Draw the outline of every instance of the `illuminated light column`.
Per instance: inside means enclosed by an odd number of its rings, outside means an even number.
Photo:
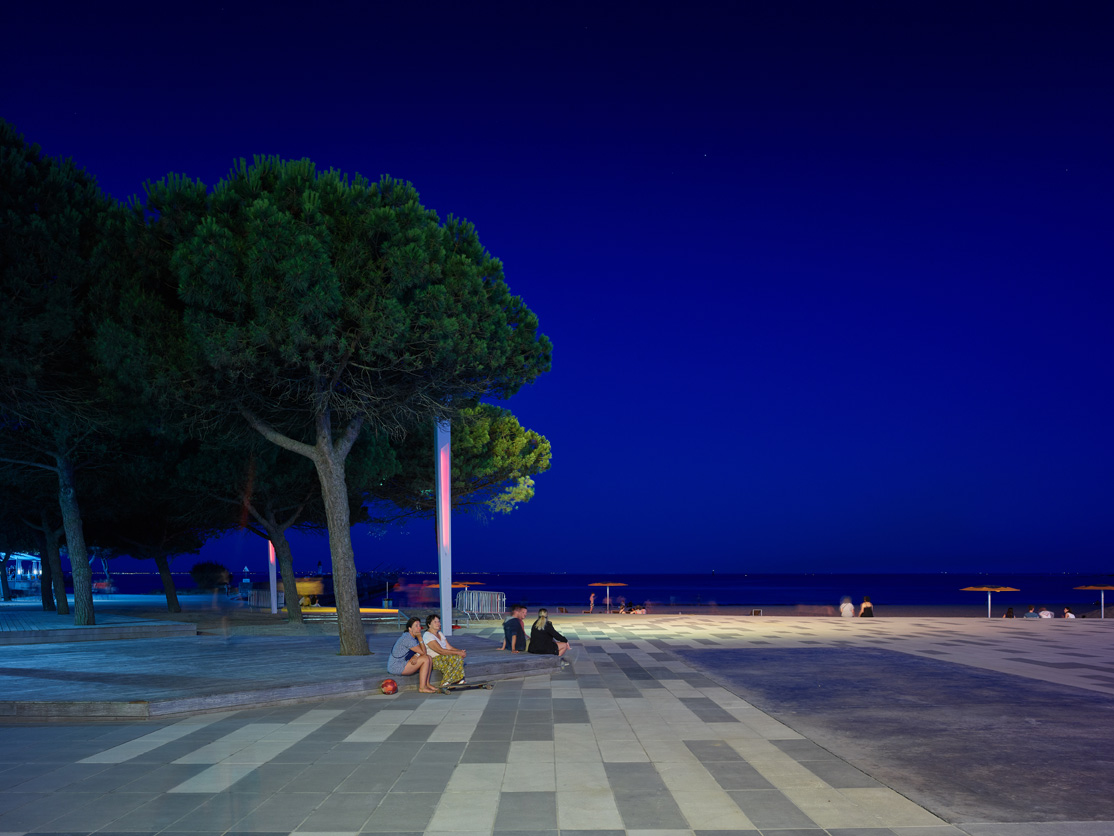
[[[436,528],[438,548],[440,604],[442,627],[448,637],[452,632],[451,527],[450,523],[451,503],[451,432],[450,421],[437,421],[435,439]]]
[[[271,600],[271,613],[275,615],[278,611],[277,600],[276,554],[273,543],[268,539],[269,555],[269,581]]]

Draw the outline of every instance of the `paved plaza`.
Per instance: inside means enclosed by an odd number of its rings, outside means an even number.
[[[559,616],[556,624],[578,646],[574,664],[563,671],[497,682],[494,689],[435,696],[348,693],[268,706],[192,713],[155,720],[0,720],[0,834],[333,834],[388,833],[548,834],[897,836],[1113,836],[1114,620],[857,619],[696,616]],[[268,669],[289,683],[329,685],[330,671],[379,677],[384,654],[356,659],[335,657],[335,639],[202,636],[1,647],[3,696],[33,703],[37,681],[44,699],[95,699],[109,689],[203,691],[218,677]],[[494,643],[496,625],[472,625],[468,642]],[[178,661],[178,679],[171,683],[165,665]]]

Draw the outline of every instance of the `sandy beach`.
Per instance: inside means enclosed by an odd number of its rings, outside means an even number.
[[[160,620],[196,622],[201,630],[218,629],[222,627],[250,628],[282,632],[286,629],[285,613],[272,615],[269,611],[238,606],[214,610],[210,596],[181,595],[182,613],[168,613],[161,595],[115,595],[106,598],[98,597],[95,601],[96,612]],[[836,607],[800,606],[779,606],[756,608],[707,605],[703,606],[652,607],[646,615],[607,614],[600,606],[591,614],[583,612],[584,607],[570,604],[546,604],[551,617],[558,625],[562,623],[601,620],[612,622],[629,619],[633,621],[680,615],[757,618],[761,617],[838,619]],[[963,605],[876,605],[876,617],[911,619],[958,618],[987,619],[985,601],[979,604]],[[297,629],[312,632],[334,633],[336,625],[318,624]],[[1077,618],[1099,618],[1099,608],[1077,608]],[[993,618],[1000,618],[1007,608],[994,603]],[[1014,612],[1019,616],[1028,609],[1027,605],[1014,605]],[[535,618],[538,607],[530,606],[527,619]],[[1114,618],[1114,605],[1107,608],[1107,618]],[[394,629],[383,625],[377,625],[375,631]],[[1063,608],[1048,604],[1060,616]],[[428,608],[418,607],[414,612],[427,613]],[[12,602],[11,606],[28,606],[25,598],[22,604]],[[410,612],[404,605],[402,611]]]
[[[838,618],[838,610],[834,607],[806,606],[767,606],[759,608],[718,606],[714,605],[706,606],[651,607],[646,616],[636,615],[621,615],[614,613],[609,617],[599,606],[592,615],[582,612],[584,606],[562,605],[569,612],[561,613],[555,606],[548,606],[551,617],[562,619],[575,616],[589,618],[600,616],[614,618],[644,618],[648,616],[685,614],[690,615],[720,616]],[[978,604],[966,605],[875,605],[876,618],[987,618],[987,610],[985,600]],[[1101,615],[1098,607],[1073,608],[1077,617],[1097,618]],[[1001,618],[1009,605],[998,605],[996,601],[992,608],[992,617]],[[1021,617],[1029,607],[1025,605],[1012,605],[1016,616]],[[1054,611],[1058,618],[1062,615],[1063,605],[1047,604],[1048,608]],[[1107,606],[1107,617],[1114,617],[1114,606]],[[531,613],[536,612],[536,608],[530,607]]]

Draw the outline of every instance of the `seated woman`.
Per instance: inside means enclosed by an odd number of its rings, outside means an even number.
[[[432,667],[430,655],[426,651],[421,639],[421,620],[417,617],[411,617],[407,623],[405,632],[396,640],[387,663],[387,671],[393,675],[411,675],[417,673],[419,677],[419,692],[424,693],[438,693],[437,689],[431,686],[429,680]]]
[[[442,678],[440,683],[442,687],[453,684],[459,684],[464,682],[464,658],[466,654],[465,650],[455,648],[449,643],[441,629],[441,618],[435,614],[430,614],[426,620],[426,631],[422,637],[427,651],[432,658],[433,668],[441,672]]]
[[[532,626],[530,642],[528,648],[528,652],[532,653],[563,656],[569,648],[569,641],[556,630],[548,619],[548,610],[541,607],[538,611],[538,617]]]

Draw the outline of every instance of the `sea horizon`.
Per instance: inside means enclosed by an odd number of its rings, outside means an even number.
[[[1114,578],[1100,573],[895,572],[719,573],[675,573],[491,572],[457,571],[453,573],[454,583],[474,581],[473,590],[504,593],[508,605],[521,602],[529,606],[566,606],[587,607],[590,593],[596,593],[597,606],[606,600],[608,588],[591,584],[606,582],[621,584],[609,588],[613,605],[619,600],[661,606],[713,606],[736,607],[788,606],[833,606],[845,595],[858,602],[867,594],[880,609],[888,605],[985,605],[987,593],[961,591],[967,586],[1004,586],[1018,588],[1017,592],[993,593],[994,608],[1040,606],[1088,606],[1101,600],[1098,590],[1080,590],[1073,587],[1110,583]],[[403,572],[388,594],[397,606],[426,603],[437,594],[428,587],[438,579],[435,571]],[[161,594],[161,580],[156,572],[111,572],[114,584],[119,593]],[[234,587],[246,578],[254,584],[267,585],[268,574],[259,572],[237,573],[232,578]],[[186,592],[195,585],[187,572],[174,572],[173,576],[178,592]],[[381,597],[386,597],[387,589],[363,603],[379,605]],[[301,578],[315,573],[298,573]]]

